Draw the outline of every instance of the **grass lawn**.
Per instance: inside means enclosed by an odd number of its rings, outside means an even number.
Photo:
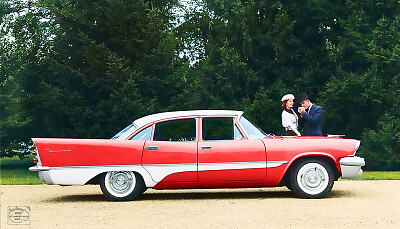
[[[21,160],[17,157],[11,158],[1,158],[0,161],[1,166],[0,175],[0,185],[17,185],[40,184],[44,184],[44,182],[39,179],[37,172],[32,172],[27,169],[33,165],[34,167],[33,158],[29,158]],[[393,171],[389,172],[383,171],[366,171],[360,176],[351,180],[400,180],[400,171]]]
[[[364,171],[362,175],[359,177],[357,177],[350,180],[400,180],[400,171]]]
[[[17,157],[11,158],[1,158],[0,161],[1,168],[0,173],[0,185],[16,185],[39,184],[44,184],[44,182],[39,179],[37,172],[28,171],[29,167],[36,165],[33,162],[33,158],[29,158],[21,160]]]

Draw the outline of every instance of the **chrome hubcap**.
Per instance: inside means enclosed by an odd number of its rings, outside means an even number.
[[[299,171],[297,177],[297,181],[299,185],[300,188],[305,192],[309,194],[318,194],[325,190],[329,182],[329,178],[327,170],[320,164],[316,163],[308,163],[303,166]]]
[[[127,195],[131,192],[134,187],[136,181],[135,178],[134,174],[132,172],[124,171],[118,171],[114,172],[108,172],[106,176],[106,187],[107,185],[109,191],[115,196],[123,196]]]

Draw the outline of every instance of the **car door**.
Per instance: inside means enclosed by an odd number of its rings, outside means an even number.
[[[234,117],[211,117],[201,119],[201,138],[198,145],[198,177],[200,182],[213,181],[248,181],[265,179],[266,175],[266,153],[264,143],[260,140],[251,140],[245,139],[235,123]]]
[[[168,176],[173,174],[175,175],[168,178],[168,181],[178,182],[197,181],[197,144],[196,137],[197,133],[196,128],[196,118],[187,118],[177,119],[159,122],[155,124],[152,140],[146,142],[143,149],[142,166],[148,171],[155,182],[159,182]]]

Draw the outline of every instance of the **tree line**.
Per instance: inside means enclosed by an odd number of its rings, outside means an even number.
[[[366,170],[400,170],[400,15],[399,2],[394,0],[290,0],[272,1],[250,0],[191,0],[187,1],[169,0],[87,0],[83,1],[63,0],[5,0],[0,2],[1,23],[0,30],[0,86],[1,90],[0,131],[2,157],[18,156],[23,157],[28,153],[24,144],[34,137],[109,138],[135,119],[146,115],[165,111],[197,109],[230,109],[243,110],[246,116],[266,132],[278,135],[282,134],[280,97],[285,94],[307,92],[311,101],[323,107],[323,134],[341,134],[363,141],[358,154],[366,158]]]

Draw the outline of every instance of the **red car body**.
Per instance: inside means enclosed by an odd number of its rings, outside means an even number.
[[[136,200],[147,188],[162,189],[210,188],[263,187],[286,186],[302,197],[311,198],[321,198],[329,193],[335,180],[341,176],[345,178],[353,177],[360,173],[365,160],[354,156],[361,142],[354,139],[345,139],[337,137],[287,137],[264,135],[242,117],[242,112],[236,111],[206,111],[169,112],[152,115],[136,120],[130,128],[124,130],[113,139],[79,139],[33,138],[36,148],[38,164],[29,170],[40,172],[38,176],[48,184],[71,185],[100,184],[104,193],[109,200]],[[182,135],[176,139],[174,130]],[[207,134],[214,135],[210,138]]]

